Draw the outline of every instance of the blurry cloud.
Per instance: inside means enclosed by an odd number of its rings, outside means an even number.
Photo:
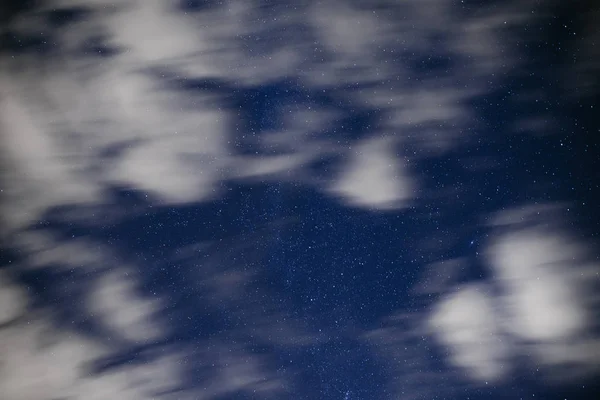
[[[393,209],[405,206],[407,201],[412,199],[416,190],[414,179],[410,177],[405,165],[400,160],[394,149],[394,141],[387,138],[375,138],[359,143],[354,149],[350,150],[350,160],[348,165],[341,171],[340,175],[328,190],[333,194],[339,196],[350,205],[379,209]]]
[[[577,272],[583,267],[579,264],[582,255],[580,246],[559,235],[536,230],[526,230],[512,233],[497,240],[489,249],[490,264],[505,294],[504,300],[512,321],[507,328],[527,340],[546,342],[559,341],[576,337],[584,331],[589,320],[585,313],[585,302],[587,294],[578,281]]]
[[[414,400],[433,397],[442,391],[448,394],[459,388],[462,382],[452,378],[450,371],[441,369],[436,365],[435,358],[431,350],[431,345],[428,341],[428,325],[418,313],[399,313],[392,315],[381,322],[381,326],[364,333],[363,338],[372,348],[379,357],[385,369],[390,375],[388,390],[403,399]]]
[[[470,111],[460,103],[471,95],[468,90],[444,89],[438,89],[435,84],[430,87],[421,88],[411,93],[411,96],[405,98],[405,104],[395,112],[392,118],[392,123],[396,126],[418,126],[426,124],[445,124],[449,125],[463,122],[470,116]]]
[[[456,280],[460,278],[462,272],[468,264],[468,259],[456,258],[458,259],[452,259],[439,261],[425,267],[419,282],[412,288],[413,294],[420,295],[438,294],[445,292],[450,287],[456,284]],[[439,248],[440,244],[438,242],[430,244],[432,249],[435,247]]]
[[[3,356],[2,374],[0,374],[0,387],[5,398],[10,400],[55,397],[59,396],[79,379],[80,374],[85,362],[102,354],[101,348],[74,335],[70,336],[66,333],[49,347],[41,349],[39,344],[43,334],[47,336],[48,321],[39,320],[15,326],[0,331],[0,344]]]
[[[453,48],[459,57],[470,60],[472,70],[481,76],[507,70],[515,67],[520,61],[519,52],[516,47],[510,30],[531,20],[531,8],[534,3],[530,1],[520,2],[508,2],[498,9],[491,7],[485,12],[472,18],[467,19],[456,25],[457,33],[450,40]]]
[[[377,2],[386,12],[343,4],[285,7],[284,15],[260,16],[258,2],[237,2],[192,16],[176,11],[173,2],[156,1],[60,0],[43,7],[86,6],[87,17],[55,32],[52,56],[17,55],[0,59],[0,113],[2,180],[1,231],[11,245],[26,254],[23,270],[61,269],[94,272],[85,305],[94,322],[130,342],[143,343],[163,339],[168,332],[155,318],[162,305],[136,291],[137,280],[125,274],[109,247],[90,241],[22,231],[59,206],[78,205],[77,210],[60,216],[67,222],[111,215],[111,222],[124,218],[124,212],[106,212],[113,206],[106,190],[114,185],[144,192],[159,204],[193,203],[214,200],[224,180],[301,180],[299,170],[324,154],[337,156],[345,161],[332,167],[338,174],[324,186],[317,178],[320,189],[346,205],[374,210],[398,210],[414,202],[419,183],[403,155],[409,148],[417,154],[437,154],[463,145],[469,130],[478,126],[472,103],[523,61],[510,31],[533,20],[530,0],[471,11],[453,9],[455,2],[448,0]],[[397,391],[418,398],[431,367],[422,344],[427,331],[448,349],[448,363],[466,370],[473,381],[498,380],[511,372],[513,355],[528,354],[552,374],[556,366],[570,366],[576,377],[596,371],[600,342],[589,322],[597,306],[588,285],[597,281],[596,266],[586,256],[586,247],[560,234],[514,226],[540,217],[539,206],[494,214],[491,225],[501,233],[488,245],[486,261],[493,276],[487,282],[447,290],[455,281],[457,260],[453,260],[416,290],[420,294],[444,294],[425,317],[426,331],[398,329],[398,321],[365,335],[389,362],[406,361],[398,370]],[[207,347],[185,357],[174,350],[148,363],[126,365],[97,374],[88,373],[85,366],[120,352],[122,343],[112,347],[54,322],[40,310],[25,323],[17,321],[30,302],[22,287],[0,273],[0,343],[3,357],[0,390],[8,400],[51,397],[147,399],[178,386],[191,369],[185,363],[197,355],[210,374],[205,389],[192,398],[223,398],[241,392],[280,396],[288,382],[274,371],[268,356],[260,356],[232,343],[201,342]],[[245,88],[281,80],[298,81],[303,97],[327,92],[332,104],[341,99],[354,110],[378,108],[382,116],[365,130],[370,138],[348,138],[339,122],[342,108],[284,107],[283,126],[256,141],[285,151],[283,155],[238,155],[232,143],[231,121],[241,112],[230,104],[232,96]],[[212,276],[192,276],[191,283],[207,290],[216,307],[243,322],[243,328],[226,332],[240,342],[251,339],[272,347],[309,346],[324,339],[265,299],[267,294],[247,291],[255,273],[225,270],[220,263]],[[216,81],[214,93],[178,89],[165,75],[187,82]],[[13,29],[27,34],[47,25],[33,12],[20,19]],[[100,38],[116,52],[112,58],[81,50],[88,41]],[[589,89],[594,89],[595,56],[575,70]],[[541,130],[547,125],[545,115],[520,122],[521,129]],[[53,344],[39,351],[40,338],[53,331]],[[584,46],[586,54],[595,55],[592,34]],[[434,74],[421,73],[437,63]],[[197,288],[195,302],[205,301]],[[391,131],[399,140],[382,137]],[[269,42],[266,33],[282,40]],[[334,132],[324,139],[319,132]]]
[[[271,178],[275,178],[283,181],[294,180],[294,174],[298,172],[300,167],[304,165],[310,160],[316,157],[316,154],[307,154],[282,155],[255,157],[236,157],[235,161],[232,165],[234,173],[231,175],[237,179],[244,179],[259,178],[262,180]]]
[[[215,341],[205,343],[197,348],[197,352],[191,353],[197,360],[203,360],[203,369],[207,375],[203,377],[206,383],[198,393],[200,398],[215,399],[241,392],[253,393],[263,398],[286,398],[286,381],[274,374],[267,357],[246,351],[240,346]]]
[[[593,321],[600,305],[595,294],[600,266],[591,257],[591,250],[586,243],[576,240],[554,224],[541,224],[549,216],[557,218],[557,205],[550,204],[537,206],[526,206],[497,213],[491,221],[501,231],[487,243],[484,255],[492,276],[483,283],[496,290],[481,291],[481,285],[461,288],[437,301],[431,310],[430,325],[433,333],[450,352],[449,360],[468,371],[475,381],[493,380],[507,374],[518,357],[523,357],[542,371],[548,380],[556,382],[587,377],[600,371],[597,356],[600,350],[600,337]],[[568,375],[563,371],[568,367]]]
[[[332,2],[324,4],[318,3],[312,7],[310,20],[315,26],[318,34],[322,41],[330,51],[336,54],[336,62],[351,62],[368,62],[365,57],[374,58],[376,55],[374,51],[373,44],[388,36],[385,22],[374,13],[367,13],[362,10],[353,8],[344,2]]]
[[[219,182],[231,178],[251,178],[287,174],[286,178],[324,152],[348,155],[351,159],[331,190],[356,207],[395,208],[413,196],[413,179],[408,178],[402,161],[382,145],[353,142],[369,155],[357,155],[305,134],[309,131],[335,128],[336,120],[320,116],[284,118],[283,132],[297,131],[302,140],[287,156],[249,158],[237,156],[230,141],[231,120],[237,111],[223,107],[228,94],[224,87],[211,95],[168,87],[164,72],[181,80],[221,79],[230,83],[230,91],[283,78],[299,79],[307,96],[331,90],[358,105],[378,106],[385,114],[379,123],[368,128],[370,134],[381,135],[389,131],[403,138],[405,145],[427,150],[423,154],[435,154],[461,144],[461,139],[473,123],[472,100],[488,90],[491,74],[514,67],[520,57],[507,28],[528,21],[529,3],[520,6],[512,2],[501,8],[484,8],[476,14],[458,12],[450,1],[408,2],[384,2],[387,11],[343,4],[310,4],[273,14],[256,25],[260,10],[250,1],[191,15],[178,11],[173,4],[153,0],[144,2],[55,1],[52,8],[85,6],[85,18],[57,29],[52,39],[58,56],[38,61],[33,54],[4,59],[1,121],[8,134],[2,144],[7,156],[6,191],[9,200],[4,207],[5,228],[26,224],[54,205],[102,201],[106,185],[122,185],[145,191],[169,204],[209,200],[219,196]],[[439,76],[420,75],[412,63],[430,59],[432,47],[452,60],[459,60],[460,69],[450,63]],[[95,53],[76,51],[80,43],[99,37],[119,52],[98,62]],[[101,158],[104,152],[121,145],[123,150],[108,163]],[[27,19],[40,17],[30,12],[13,29],[26,29]],[[267,34],[297,39],[266,41]],[[255,41],[268,51],[261,55]],[[408,78],[419,75],[418,83]],[[303,35],[287,35],[298,30]]]
[[[485,217],[485,221],[481,221],[489,226],[502,227],[510,227],[514,229],[515,226],[524,224],[527,225],[535,224],[541,222],[545,222],[549,219],[556,219],[558,214],[565,204],[557,203],[547,203],[543,204],[525,204],[521,206],[513,206],[512,208],[495,212]]]
[[[160,309],[158,300],[145,299],[136,294],[132,279],[127,271],[115,271],[107,274],[95,282],[96,287],[90,294],[88,301],[90,312],[102,321],[119,335],[123,335],[127,339],[137,343],[159,339],[166,334],[156,322],[153,317],[157,314]]]
[[[78,332],[64,327],[60,328],[40,312],[30,312],[25,318],[7,327],[0,328],[0,348],[3,356],[0,365],[0,390],[6,400],[24,400],[49,398],[96,399],[116,398],[128,400],[153,398],[157,393],[173,391],[181,385],[181,376],[178,370],[179,366],[166,356],[150,360],[144,365],[134,364],[104,373],[96,374],[89,371],[89,366],[101,358],[108,357],[114,349],[84,336]],[[4,287],[0,293],[4,296],[11,291]]]
[[[248,237],[238,242],[208,243],[198,243],[181,249],[175,259],[190,264],[196,263],[199,258],[203,260],[201,269],[193,268],[186,272],[187,280],[193,283],[189,289],[194,295],[189,298],[190,302],[198,302],[201,306],[228,310],[229,317],[240,321],[240,329],[232,329],[226,333],[238,338],[235,342],[249,341],[260,343],[280,349],[315,345],[326,340],[326,335],[320,332],[316,332],[303,320],[293,315],[283,306],[285,299],[278,294],[261,287],[261,278],[264,278],[264,271],[256,267],[248,256],[238,258],[237,254],[255,245]]]
[[[574,66],[569,69],[565,76],[564,86],[569,89],[568,93],[576,99],[592,99],[597,96],[600,89],[600,79],[598,78],[600,70],[600,51],[597,44],[600,42],[600,33],[595,22],[600,16],[600,7],[596,4],[581,3],[588,9],[577,14],[580,18],[564,26],[575,40],[571,43],[569,54],[573,54],[572,59]]]
[[[325,339],[314,334],[304,323],[283,310],[277,299],[255,285],[258,272],[243,268],[235,256],[235,249],[229,247],[233,260],[229,259],[220,245],[200,244],[181,249],[173,260],[187,265],[180,271],[189,275],[185,280],[190,284],[177,290],[186,295],[188,311],[183,322],[201,320],[205,312],[226,313],[229,320],[240,322],[220,331],[218,338],[208,339],[202,334],[192,343],[168,344],[174,327],[165,325],[165,315],[169,315],[160,295],[149,296],[141,290],[139,272],[151,267],[143,264],[125,267],[122,259],[114,250],[89,239],[61,239],[43,231],[25,234],[17,243],[32,250],[21,267],[23,271],[55,271],[58,276],[68,271],[67,281],[57,280],[52,283],[51,293],[64,293],[70,303],[27,308],[31,295],[18,283],[4,274],[0,275],[0,347],[3,354],[0,377],[0,390],[7,400],[49,398],[98,399],[114,398],[125,399],[176,398],[215,399],[243,392],[257,394],[263,398],[287,398],[293,376],[291,370],[284,375],[275,371],[271,357],[279,351],[313,345]],[[248,345],[269,346],[273,351],[257,354],[247,349]],[[202,332],[210,332],[217,327],[204,326]],[[81,331],[81,322],[94,332]],[[68,322],[56,317],[60,314],[69,316]],[[79,250],[84,253],[79,256],[70,253]],[[214,258],[204,258],[207,250]],[[249,243],[236,244],[245,248]],[[204,268],[196,267],[200,261]]]
[[[450,351],[449,361],[456,366],[467,370],[471,377],[480,381],[497,381],[509,372],[506,361],[509,346],[501,335],[499,328],[494,304],[486,293],[485,287],[467,286],[447,296],[439,301],[433,310],[429,323],[432,330],[440,340]]]
[[[120,363],[132,350],[167,338],[167,330],[161,325],[158,313],[161,305],[156,299],[148,300],[137,288],[140,278],[121,266],[123,262],[112,250],[90,239],[66,239],[52,235],[46,229],[19,235],[10,243],[25,252],[22,260],[16,261],[0,274],[0,389],[4,400],[24,400],[48,398],[95,399],[117,398],[127,400],[155,398],[159,393],[167,400],[171,393],[185,386],[181,354],[176,346],[162,345],[156,353],[145,357],[143,362]],[[29,276],[35,276],[46,283],[42,287],[22,282]],[[116,368],[95,368],[108,363]],[[40,303],[40,296],[53,301]]]
[[[97,186],[80,175],[79,164],[70,162],[70,149],[59,146],[46,129],[44,122],[36,120],[24,102],[20,100],[14,86],[7,81],[5,77],[0,76],[2,91],[0,95],[0,125],[3,131],[7,133],[3,138],[0,150],[5,163],[3,177],[6,187],[3,191],[5,198],[2,207],[3,229],[21,226],[36,220],[43,211],[52,206],[78,201],[85,202],[98,198]]]
[[[36,232],[28,231],[21,234],[13,238],[10,244],[16,248],[26,249],[26,257],[19,267],[28,270],[43,269],[51,265],[58,269],[66,270],[83,269],[90,272],[109,269],[111,266],[107,256],[111,253],[110,249],[106,246],[84,238],[75,238],[65,239],[46,231],[40,231]]]
[[[171,4],[157,0],[122,2],[120,12],[113,14],[109,20],[109,30],[112,34],[110,39],[119,47],[128,49],[127,59],[137,63],[172,63],[175,59],[188,57],[204,49],[204,46],[191,21],[175,13],[175,9]]]
[[[9,324],[24,314],[28,301],[26,294],[23,288],[17,285],[8,277],[4,271],[0,271],[0,330],[4,325]]]

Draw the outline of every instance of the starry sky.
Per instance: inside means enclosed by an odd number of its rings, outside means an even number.
[[[41,0],[3,2],[0,11],[0,398],[8,400],[291,399],[322,400],[513,399],[592,399],[600,388],[600,247],[598,110],[600,31],[595,27],[600,11],[593,1],[326,0],[314,1]]]

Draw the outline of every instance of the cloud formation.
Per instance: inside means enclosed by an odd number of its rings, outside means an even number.
[[[441,300],[432,311],[429,323],[431,330],[439,335],[439,339],[450,351],[449,361],[453,364],[468,371],[472,378],[483,382],[499,380],[509,373],[507,359],[511,355],[508,351],[509,346],[506,342],[506,338],[502,338],[498,324],[495,307],[483,286],[472,286],[463,288]]]
[[[501,379],[517,360],[517,356],[526,356],[532,369],[534,365],[540,368],[549,382],[560,382],[570,379],[586,378],[599,372],[598,357],[600,350],[600,337],[594,325],[594,315],[599,305],[595,294],[600,266],[590,257],[591,249],[584,243],[573,239],[562,230],[547,226],[543,229],[529,219],[524,227],[524,217],[514,218],[519,215],[528,215],[518,210],[508,210],[502,215],[497,215],[496,221],[502,221],[503,231],[486,243],[485,256],[491,275],[485,284],[496,290],[482,290],[482,286],[457,287],[451,294],[441,297],[431,312],[429,323],[433,332],[450,352],[450,361],[466,369],[472,378],[480,381]],[[557,218],[556,207],[542,205],[534,215],[538,216],[545,211]],[[525,208],[531,211],[535,206]],[[564,372],[568,366],[569,374]]]
[[[376,106],[384,113],[380,121],[363,132],[379,136],[392,134],[403,139],[400,146],[438,152],[457,146],[474,119],[470,105],[473,99],[486,91],[489,76],[516,66],[519,58],[506,28],[527,20],[530,4],[513,5],[464,16],[442,0],[425,7],[419,2],[386,3],[386,14],[344,4],[334,6],[307,5],[265,18],[260,26],[252,22],[259,11],[251,4],[209,8],[205,12],[187,14],[164,2],[94,2],[60,1],[23,15],[10,29],[23,33],[32,30],[27,18],[44,20],[50,10],[80,6],[86,16],[52,30],[52,56],[42,59],[31,53],[3,59],[2,124],[7,132],[21,132],[2,141],[7,161],[20,179],[8,178],[7,183],[18,182],[18,189],[7,187],[5,192],[21,201],[19,207],[3,213],[7,226],[27,224],[49,208],[69,203],[106,202],[104,194],[107,185],[121,185],[145,191],[165,203],[204,201],[219,197],[219,182],[238,177],[284,174],[302,177],[303,167],[322,154],[338,154],[352,160],[332,183],[308,179],[326,191],[331,188],[349,203],[368,208],[403,208],[414,195],[415,177],[409,176],[397,154],[388,154],[378,140],[359,141],[348,148],[331,141],[319,141],[282,156],[237,155],[232,124],[239,110],[228,109],[229,96],[247,86],[272,83],[276,76],[299,81],[302,98],[316,98],[323,93],[350,103],[350,107]],[[252,39],[243,44],[239,39],[261,37],[272,31],[289,32],[301,26],[311,28],[308,35],[295,36],[294,43],[266,40],[262,48],[273,49],[261,56],[252,53]],[[426,62],[432,46],[452,59],[461,60],[459,69],[451,63],[436,76],[421,75],[411,63]],[[365,179],[356,173],[368,160],[369,185],[349,183],[349,179]],[[172,85],[172,76],[176,82],[198,81],[198,88],[187,92]],[[215,81],[212,92],[201,89],[204,81]],[[85,47],[99,39],[103,45],[92,51]],[[341,124],[334,135],[344,136],[348,127]],[[363,156],[354,154],[356,146],[371,154]],[[270,71],[282,63],[286,66],[278,73]],[[395,43],[397,36],[404,39],[400,50]],[[254,132],[238,133],[252,138]],[[348,26],[357,37],[348,36]],[[410,80],[418,75],[418,86]]]
[[[240,393],[277,398],[291,396],[296,369],[277,370],[274,360],[278,352],[297,351],[326,342],[327,338],[287,312],[284,300],[252,288],[261,272],[228,260],[232,249],[216,246],[220,255],[206,264],[201,250],[182,260],[167,257],[165,270],[182,261],[186,285],[177,289],[179,303],[192,304],[193,312],[174,310],[160,295],[142,288],[143,271],[155,271],[157,261],[144,258],[124,261],[120,244],[100,234],[92,239],[70,229],[71,224],[98,232],[163,206],[210,204],[224,197],[230,182],[288,182],[314,190],[352,208],[400,212],[413,206],[422,221],[445,220],[439,208],[418,209],[435,195],[452,205],[462,199],[464,182],[445,183],[421,164],[481,142],[482,118],[474,104],[491,95],[513,73],[518,75],[528,60],[522,49],[536,36],[517,37],[516,31],[539,19],[537,1],[512,1],[476,10],[458,7],[450,0],[377,1],[370,7],[344,2],[309,2],[281,9],[249,1],[210,5],[202,12],[178,9],[172,1],[56,0],[24,13],[7,28],[16,37],[44,37],[39,48],[2,53],[0,64],[0,153],[2,193],[0,232],[8,248],[16,249],[23,258],[0,273],[0,343],[5,364],[0,375],[0,390],[8,400],[54,397],[144,399],[158,397],[215,399]],[[553,205],[497,212],[485,223],[496,235],[481,248],[490,277],[476,283],[460,283],[456,268],[469,260],[458,259],[414,293],[436,299],[426,315],[411,319],[391,318],[388,326],[361,331],[382,359],[395,364],[398,375],[392,379],[395,394],[416,398],[428,390],[413,382],[443,383],[447,376],[434,374],[427,335],[434,337],[447,352],[447,364],[465,372],[475,382],[508,380],[518,357],[525,354],[554,380],[560,367],[569,367],[569,379],[598,373],[600,340],[591,323],[598,306],[594,293],[598,269],[587,244],[529,224],[557,207]],[[27,274],[46,274],[59,277],[46,289],[63,302],[54,308],[38,306]],[[178,346],[164,317],[184,319],[199,338],[196,347]],[[201,325],[214,314],[231,318],[218,340],[208,338]],[[124,188],[144,199],[132,212],[115,203],[115,188]],[[552,121],[547,111],[516,124],[522,130],[540,132]],[[461,231],[448,227],[448,232],[429,241],[435,249],[454,246]],[[84,16],[53,26],[48,13],[78,9]],[[594,56],[574,69],[593,90]],[[536,101],[539,93],[523,91],[519,108]],[[271,350],[259,356],[238,343],[258,344]],[[59,234],[48,223],[49,218],[70,227]],[[186,387],[192,374],[195,381],[210,382],[199,389]],[[427,179],[436,180],[439,191],[428,193]],[[247,115],[261,113],[261,123],[249,123]],[[279,102],[260,102],[275,92]],[[593,56],[592,34],[584,47]],[[422,259],[428,256],[422,247],[415,250]],[[121,362],[139,357],[145,362]]]

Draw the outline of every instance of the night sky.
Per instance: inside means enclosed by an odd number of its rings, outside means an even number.
[[[209,1],[58,0],[4,2],[0,12],[0,400],[109,399],[311,399],[375,400],[450,399],[594,399],[600,373],[600,216],[598,87],[600,32],[596,27],[600,12],[595,2],[537,1]]]

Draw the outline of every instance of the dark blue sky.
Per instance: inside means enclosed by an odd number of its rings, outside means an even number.
[[[235,33],[228,31],[231,4],[185,1],[152,11],[166,20],[174,15],[200,32],[197,54],[173,57],[141,56],[124,46],[146,38],[162,50],[159,39],[135,35],[137,6],[120,5],[109,12],[93,4],[47,7],[45,2],[9,3],[2,50],[3,82],[13,82],[2,96],[40,126],[41,147],[12,157],[13,142],[28,150],[33,136],[19,142],[21,118],[3,109],[0,115],[6,131],[3,217],[0,293],[6,291],[6,315],[17,315],[0,319],[0,344],[12,349],[11,360],[81,338],[94,345],[91,357],[63,361],[80,376],[66,383],[47,380],[49,398],[87,398],[87,380],[114,391],[110,398],[245,399],[593,399],[599,362],[585,355],[599,350],[597,291],[598,188],[597,88],[580,72],[596,61],[584,50],[592,28],[582,15],[592,4],[469,2],[440,1],[440,15],[420,4],[349,2],[300,5],[262,1],[235,16]],[[156,99],[163,108],[156,121],[189,117],[190,138],[215,127],[195,122],[193,115],[218,110],[225,150],[213,150],[214,141],[173,143],[181,127],[147,125],[141,110]],[[113,388],[108,376],[137,372],[147,364],[177,377],[158,389],[138,377],[129,382],[139,396]],[[188,176],[205,176],[214,194],[174,202],[170,196]],[[71,182],[71,171],[100,191],[92,200],[50,194]],[[38,398],[27,373],[12,378],[22,389],[0,381],[8,400]],[[109,81],[123,70],[152,82],[147,96],[126,88],[127,80]],[[40,101],[19,71],[29,71],[57,89]],[[89,93],[88,79],[125,95],[103,103],[105,94]],[[43,326],[32,350],[14,338],[28,335],[28,323]],[[364,48],[355,43],[356,19],[373,38]],[[299,53],[287,64],[275,66],[279,50]],[[25,368],[47,368],[48,360],[33,356]],[[332,22],[315,29],[315,8]],[[109,19],[121,12],[132,25],[123,27]],[[286,161],[306,157],[288,167],[274,167],[274,157]],[[34,216],[15,223],[11,216],[21,209]],[[152,145],[154,159],[132,157]],[[119,280],[132,284],[121,300]],[[558,326],[539,316],[554,311]],[[370,15],[383,15],[371,31]],[[452,19],[445,20],[442,4],[452,10]],[[52,83],[65,76],[74,86]],[[177,369],[163,361],[168,356],[176,360]],[[17,290],[28,301],[12,300]],[[370,147],[384,137],[384,147]],[[149,25],[155,15],[142,14]],[[557,290],[554,279],[565,279]]]

